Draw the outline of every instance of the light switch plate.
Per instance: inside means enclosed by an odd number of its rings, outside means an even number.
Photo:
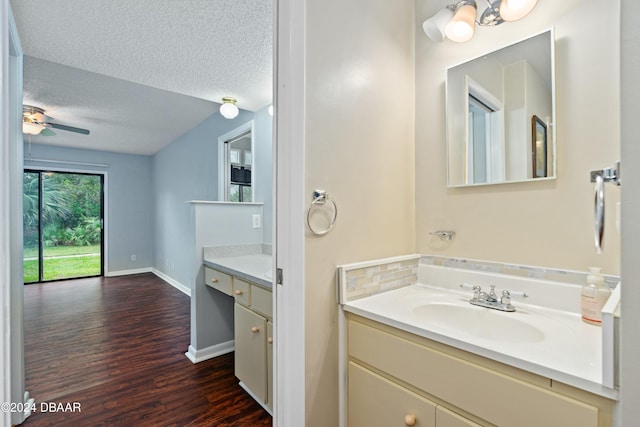
[[[253,228],[260,228],[261,226],[261,218],[260,214],[253,214],[252,221],[253,219]]]

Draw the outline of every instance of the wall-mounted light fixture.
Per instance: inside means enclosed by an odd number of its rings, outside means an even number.
[[[423,30],[428,37],[435,41],[443,41],[445,37],[457,42],[464,42],[469,40],[474,36],[475,24],[482,26],[495,26],[505,22],[510,22],[518,20],[529,14],[537,4],[537,0],[485,0],[488,6],[481,15],[478,21],[477,16],[477,6],[475,0],[461,0],[446,6],[431,17],[423,22]]]
[[[232,97],[223,97],[222,99],[223,103],[220,107],[220,112],[222,116],[228,119],[232,119],[236,117],[239,113],[239,109],[236,105],[236,99]]]

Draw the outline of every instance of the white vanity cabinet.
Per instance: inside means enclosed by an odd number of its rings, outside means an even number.
[[[205,280],[207,285],[234,298],[235,302],[234,309],[235,375],[255,399],[268,409],[272,411],[273,359],[273,352],[272,295],[271,291],[257,284],[227,273],[205,266]]]
[[[527,372],[382,324],[349,313],[347,317],[348,350],[347,415],[349,427],[404,426],[468,427],[473,426],[563,427],[570,426],[593,427],[611,427],[614,402],[606,398],[564,385],[538,375]]]

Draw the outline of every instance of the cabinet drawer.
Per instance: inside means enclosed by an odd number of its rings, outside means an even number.
[[[250,305],[251,295],[250,291],[250,287],[251,287],[249,283],[234,276],[233,285],[233,294],[235,301],[241,304],[246,305]]]
[[[229,275],[208,267],[205,267],[205,284],[215,289],[228,295],[232,295],[232,276]]]
[[[251,295],[251,308],[261,313],[269,318],[272,318],[272,292],[257,286],[252,286]]]
[[[480,425],[457,414],[443,407],[439,406],[436,409],[436,423],[437,427],[481,427]]]
[[[598,427],[599,408],[556,393],[548,389],[543,388],[428,347],[427,339],[423,345],[350,319],[348,326],[348,344],[350,357],[358,359],[457,407],[491,423],[502,426],[535,427],[569,426]]]
[[[410,425],[418,427],[434,427],[436,423],[436,405],[432,402],[350,361],[348,369],[349,378],[348,383],[348,427],[400,427]]]

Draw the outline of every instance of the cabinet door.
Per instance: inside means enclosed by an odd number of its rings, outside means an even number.
[[[234,308],[235,332],[235,374],[256,397],[263,402],[266,402],[267,367],[266,356],[266,319],[241,305],[235,303]]]
[[[272,321],[268,321],[267,324],[267,405],[269,409],[273,410],[273,325]]]
[[[405,426],[426,427],[435,427],[436,415],[435,417],[436,404],[352,362],[349,362],[348,373],[348,427],[401,427]]]
[[[436,407],[436,423],[437,427],[481,427],[480,425],[449,410],[441,406]]]

